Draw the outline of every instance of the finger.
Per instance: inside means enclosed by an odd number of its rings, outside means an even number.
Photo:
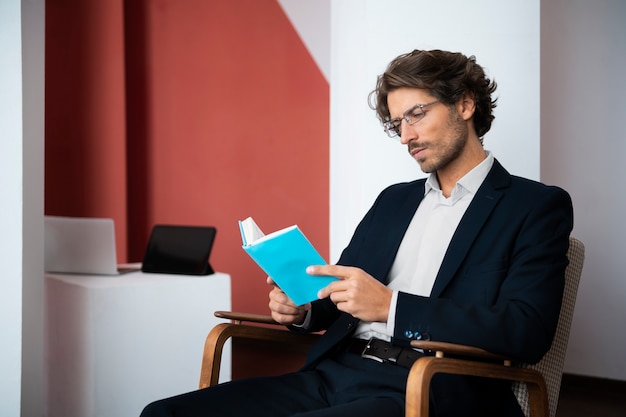
[[[275,301],[278,303],[286,305],[295,306],[295,303],[281,290],[277,287],[275,287],[270,293],[270,299]]]
[[[277,321],[281,322],[297,320],[306,314],[306,313],[310,308],[310,302],[302,306],[298,307],[292,304],[286,305],[287,304],[278,303],[272,300],[269,302],[269,307],[272,315]]]
[[[344,279],[348,278],[354,269],[353,267],[349,267],[338,265],[312,265],[307,267],[306,272],[311,275],[326,276],[332,276],[336,277],[340,279]]]
[[[346,281],[334,281],[336,282],[332,282],[318,292],[318,298],[321,299],[325,298],[337,293],[345,290],[345,286],[343,283]]]
[[[339,311],[350,312],[348,311],[349,305],[349,304],[348,300],[343,297],[341,293],[335,293],[337,292],[330,294],[330,299],[336,306]]]
[[[270,311],[283,315],[295,316],[300,314],[300,310],[296,306],[280,303],[273,301],[269,302]]]
[[[268,276],[266,280],[267,284],[271,285],[273,287],[271,291],[270,292],[276,291],[282,293],[284,293],[282,289]]]
[[[318,299],[323,299],[329,297],[332,293],[332,291],[327,286],[319,290],[317,295]]]

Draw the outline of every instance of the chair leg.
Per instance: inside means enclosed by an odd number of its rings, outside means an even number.
[[[429,394],[430,382],[435,372],[428,359],[433,359],[429,357],[419,359],[413,364],[407,380],[406,397],[406,417],[428,417],[429,411]]]
[[[207,336],[205,343],[202,362],[199,389],[206,388],[217,384],[219,379],[222,352],[224,343],[231,335],[230,329],[235,325],[228,323],[221,323],[214,327]]]

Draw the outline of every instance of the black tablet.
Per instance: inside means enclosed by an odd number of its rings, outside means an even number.
[[[142,272],[173,274],[198,275],[214,274],[214,270],[208,262],[215,238],[217,228],[209,226],[155,225],[152,230],[143,259],[142,266]]]

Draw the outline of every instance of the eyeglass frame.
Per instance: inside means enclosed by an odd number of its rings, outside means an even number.
[[[392,138],[401,137],[401,129],[402,120],[406,121],[407,125],[413,125],[419,122],[425,117],[426,113],[423,108],[436,104],[440,100],[436,100],[431,102],[423,104],[417,104],[407,110],[403,113],[402,117],[387,121],[383,122],[383,126],[384,130],[389,137]],[[421,110],[419,114],[414,114],[417,109]],[[399,122],[399,124],[395,125],[395,122]]]

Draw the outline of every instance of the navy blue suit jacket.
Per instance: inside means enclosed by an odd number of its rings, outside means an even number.
[[[566,253],[573,224],[573,211],[569,195],[562,189],[511,175],[496,160],[491,170],[472,201],[453,236],[435,281],[430,297],[399,293],[393,343],[407,346],[412,338],[428,338],[432,340],[472,345],[530,363],[539,361],[551,345],[558,319],[564,283],[564,271],[567,265]],[[358,267],[385,283],[404,234],[423,197],[425,178],[411,182],[393,185],[383,191],[358,226],[349,244],[342,253],[338,264]],[[325,334],[310,350],[305,368],[311,367],[335,351],[341,350],[356,328],[359,320],[348,314],[339,312],[329,298],[312,303],[310,331],[326,330]]]

